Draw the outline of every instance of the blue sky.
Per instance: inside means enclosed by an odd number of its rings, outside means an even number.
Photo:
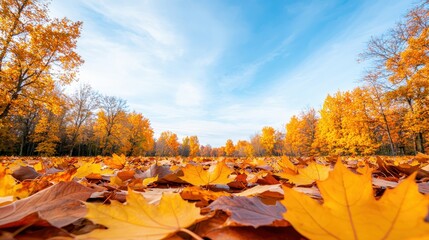
[[[156,138],[163,131],[169,130],[177,133],[180,139],[185,136],[198,135],[201,144],[223,145],[229,137],[232,141],[247,139],[265,126],[271,126],[282,131],[291,116],[309,107],[320,108],[326,95],[341,90],[349,90],[358,85],[366,65],[356,63],[357,55],[364,50],[366,43],[372,35],[378,35],[395,25],[416,1],[369,0],[353,1],[327,0],[241,1],[189,1],[167,0],[148,1],[132,0],[54,0],[50,7],[53,16],[64,17],[85,22],[77,50],[85,61],[80,71],[80,82],[88,83],[103,94],[113,95],[126,99],[130,110],[135,110],[150,119]]]

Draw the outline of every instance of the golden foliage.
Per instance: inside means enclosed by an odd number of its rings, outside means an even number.
[[[78,37],[79,39],[82,22],[73,22],[66,18],[60,19],[49,19],[47,5],[41,1],[22,1],[6,0],[1,2],[0,40],[1,44],[0,53],[0,118],[4,118],[11,112],[18,114],[25,109],[30,99],[36,99],[40,102],[45,103],[48,108],[54,112],[59,108],[59,103],[52,97],[56,87],[55,83],[67,84],[74,80],[79,66],[84,62],[75,51]]]
[[[235,147],[232,140],[230,139],[229,138],[226,142],[224,150],[227,157],[228,156],[233,156],[235,152]]]
[[[283,216],[302,234],[311,239],[402,239],[420,236],[429,233],[429,224],[424,221],[429,203],[429,199],[420,194],[414,181],[415,173],[393,190],[387,190],[380,200],[376,201],[373,195],[370,171],[360,175],[350,172],[339,160],[326,181],[318,181],[318,186],[324,199],[323,205],[305,195],[284,186],[285,197],[282,202],[288,210]]]
[[[265,150],[265,151],[268,156],[272,154],[273,152],[274,146],[276,143],[275,131],[274,128],[270,127],[264,127],[262,130],[262,134],[260,140],[261,144]]]
[[[191,203],[189,203],[181,198],[180,194],[174,193],[164,193],[158,205],[149,204],[141,194],[128,190],[127,204],[122,204],[116,201],[112,201],[110,205],[86,203],[88,210],[86,217],[96,223],[108,227],[108,229],[97,229],[87,234],[79,236],[79,239],[86,239],[90,238],[97,239],[123,239],[125,233],[127,239],[161,239],[169,235],[182,230],[204,217],[200,214],[200,210]]]

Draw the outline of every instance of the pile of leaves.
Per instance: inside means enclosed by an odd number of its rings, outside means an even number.
[[[0,239],[7,239],[307,239],[429,239],[429,155],[420,154],[407,157],[335,157],[301,158],[276,157],[266,158],[160,158],[119,156],[87,158],[36,158],[0,157]]]

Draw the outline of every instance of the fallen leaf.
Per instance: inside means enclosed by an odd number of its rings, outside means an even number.
[[[72,176],[78,178],[83,178],[90,175],[100,175],[101,177],[101,164],[97,163],[87,162],[85,163],[77,169],[77,172]]]
[[[245,173],[239,174],[233,179],[235,180],[227,184],[229,187],[237,189],[243,189],[247,187],[247,175]]]
[[[40,162],[36,163],[33,167],[35,171],[40,172],[44,171],[44,169],[45,169],[42,161],[38,161]]]
[[[230,214],[229,221],[245,226],[251,226],[255,228],[261,226],[273,224],[272,223],[277,220],[283,220],[282,214],[286,211],[283,205],[278,202],[274,205],[267,205],[263,203],[260,199],[256,197],[250,198],[246,197],[234,196],[232,197],[221,197],[216,200],[211,204],[209,206],[210,209],[215,210],[222,210]]]
[[[41,176],[42,175],[37,172],[36,172],[34,168],[27,166],[21,166],[11,174],[16,179],[20,181],[21,181],[29,179],[33,179],[37,178]]]
[[[230,194],[226,192],[222,191],[216,192],[208,190],[202,189],[200,187],[194,186],[191,186],[184,188],[180,193],[183,199],[193,201],[198,201],[197,204],[198,207],[206,207],[211,202],[223,196],[230,196]]]
[[[145,186],[146,187],[151,184],[157,181],[158,180],[158,176],[154,176],[156,177],[145,178],[142,183],[144,187]]]
[[[169,188],[162,189],[158,188],[149,188],[144,192],[140,192],[141,196],[142,194],[146,200],[149,204],[158,204],[165,192],[166,193],[177,193],[180,191],[179,189]]]
[[[257,184],[264,185],[272,185],[281,183],[276,179],[273,176],[269,171],[266,175],[261,178],[259,178],[256,182]]]
[[[116,201],[112,201],[110,205],[86,203],[88,210],[86,217],[97,224],[102,224],[109,229],[97,229],[87,234],[78,236],[78,238],[83,239],[93,238],[98,239],[161,239],[190,226],[198,220],[205,218],[200,213],[200,209],[196,207],[192,204],[182,199],[180,195],[176,193],[165,193],[158,205],[150,205],[147,201],[141,194],[129,191],[126,204],[122,204]]]
[[[290,161],[289,157],[285,156],[282,156],[280,160],[277,163],[278,168],[279,168],[284,172],[286,172],[290,174],[298,173],[298,170],[296,166]]]
[[[121,154],[120,156],[116,154],[113,154],[111,158],[106,158],[104,159],[104,163],[108,166],[113,169],[121,169],[125,166],[126,160],[126,158],[124,154]]]
[[[13,196],[15,191],[14,186],[15,188],[16,182],[16,181],[11,175],[6,173],[6,171],[1,169],[1,165],[0,167],[0,197],[11,196]]]
[[[274,192],[278,193],[282,195],[284,194],[284,192],[280,184],[275,184],[277,185],[259,185],[246,190],[240,193],[233,194],[236,196],[256,196],[264,193],[265,192]]]
[[[125,181],[134,177],[135,173],[135,171],[133,170],[124,170],[126,171],[121,171],[117,173],[117,177],[118,177],[123,181]]]
[[[111,178],[110,176],[109,182],[110,180],[110,185],[112,186],[119,187],[123,185],[123,181],[120,177],[116,176],[112,176]]]
[[[317,180],[325,180],[328,176],[330,171],[330,167],[319,164],[315,162],[311,162],[307,167],[303,168],[298,168],[298,174],[291,174],[286,172],[282,173],[280,173],[276,174],[282,178],[287,179],[288,179],[289,182],[293,183],[297,186],[308,185],[312,184]]]
[[[15,191],[14,196],[19,199],[22,199],[27,197],[48,187],[52,185],[47,181],[43,179],[35,179],[37,180],[29,181],[27,180],[20,183],[15,186]]]
[[[64,181],[64,182],[71,181],[77,170],[76,168],[72,168],[63,172],[58,172],[43,176],[41,179],[45,180],[52,183],[58,183]]]
[[[62,227],[69,224],[85,215],[85,208],[81,205],[81,201],[85,201],[95,191],[75,182],[61,182],[51,187],[43,190],[27,198],[13,202],[13,203],[0,207],[0,228],[5,228],[25,225],[29,224],[38,225],[36,224],[46,225],[45,222],[47,222],[51,225],[57,227]]]
[[[304,194],[284,186],[285,197],[282,203],[287,210],[283,217],[291,223],[296,230],[308,238],[313,239],[403,239],[422,235],[429,232],[429,224],[423,221],[428,211],[429,200],[418,192],[417,185],[414,181],[414,174],[399,184],[395,189],[386,191],[379,201],[374,199],[370,173],[359,175],[352,173],[339,160],[326,181],[318,181],[318,186],[324,200],[323,205]]]
[[[171,182],[178,183],[186,183],[186,182],[179,178],[178,175],[177,170],[172,168],[175,168],[175,166],[170,167],[166,165],[159,165],[155,164],[151,165],[149,169],[142,173],[137,173],[133,176],[138,179],[143,179],[150,178],[158,176],[158,182],[167,183]]]
[[[203,169],[203,166],[199,165],[195,166],[190,164],[186,165],[182,170],[185,176],[179,178],[195,186],[204,186],[216,184],[226,184],[234,180],[227,177],[233,172],[223,161],[217,163],[213,169],[208,171]]]

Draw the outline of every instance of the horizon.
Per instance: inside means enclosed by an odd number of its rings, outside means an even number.
[[[359,53],[363,51],[371,36],[378,36],[394,26],[416,2],[412,1],[332,1],[315,2],[309,1],[246,2],[246,7],[241,2],[211,1],[194,2],[188,1],[155,1],[151,2],[131,1],[126,4],[113,1],[94,2],[79,0],[52,1],[50,8],[53,17],[64,17],[84,22],[83,29],[77,51],[86,62],[80,69],[79,81],[66,89],[69,91],[81,83],[88,83],[101,93],[120,97],[127,101],[130,110],[140,112],[149,119],[157,139],[162,131],[171,131],[177,134],[180,140],[186,136],[197,135],[201,145],[209,144],[214,147],[223,146],[227,140],[247,140],[265,126],[271,126],[284,132],[284,126],[292,116],[309,107],[320,108],[326,96],[339,90],[343,91],[350,90],[357,86],[366,66],[356,62]]]

